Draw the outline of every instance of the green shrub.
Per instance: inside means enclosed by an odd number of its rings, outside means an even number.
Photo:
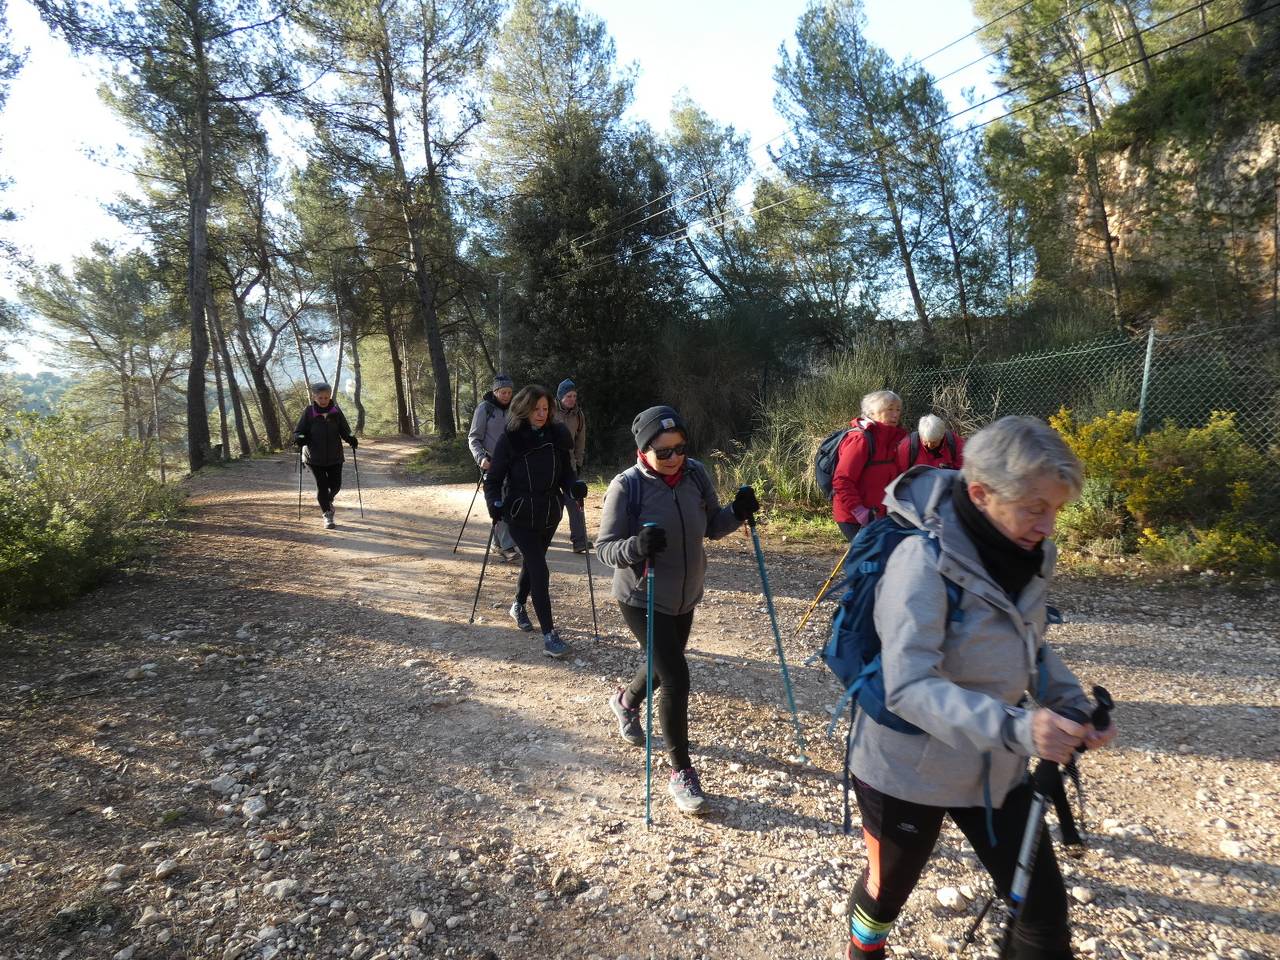
[[[453,483],[474,482],[478,480],[478,470],[469,448],[466,433],[462,432],[447,441],[433,436],[425,438],[424,445],[403,462],[403,469],[412,475],[436,483]]]
[[[860,412],[861,399],[866,393],[893,387],[903,379],[900,361],[889,348],[870,347],[841,356],[821,373],[799,384],[790,396],[771,405],[749,443],[714,456],[721,488],[732,489],[746,482],[755,487],[762,500],[821,509],[828,503],[816,486],[813,470],[814,455],[823,437],[847,423]],[[903,411],[917,417],[923,411]]]
[[[1140,438],[1136,435],[1137,413],[1112,411],[1079,425],[1065,408],[1049,420],[1085,464],[1087,476],[1109,483],[1123,498],[1124,506],[1140,526],[1155,528],[1192,524],[1204,529],[1227,517],[1246,517],[1254,505],[1254,488],[1268,469],[1268,461],[1239,433],[1233,413],[1214,410],[1205,426],[1186,428],[1170,422]]]
[[[1191,528],[1155,530],[1148,527],[1138,540],[1138,550],[1143,559],[1157,568],[1193,572],[1212,571],[1253,575],[1275,575],[1280,573],[1280,546],[1268,538],[1263,530],[1255,525],[1227,520],[1201,532]]]
[[[1088,476],[1080,497],[1062,509],[1057,519],[1056,538],[1063,545],[1097,554],[1114,555],[1123,551],[1131,521],[1125,507],[1124,498],[1108,478]]]
[[[114,568],[134,557],[156,524],[174,515],[180,503],[180,490],[162,485],[152,473],[151,464],[143,448],[132,440],[92,435],[83,424],[62,418],[19,414],[7,429],[0,455],[0,618],[8,618],[20,611],[65,603]]]

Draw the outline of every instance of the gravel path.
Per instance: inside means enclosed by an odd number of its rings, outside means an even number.
[[[555,663],[505,618],[517,570],[490,562],[475,626],[467,626],[487,529],[477,511],[456,556],[451,548],[474,487],[408,482],[394,467],[413,444],[371,440],[359,448],[366,517],[358,517],[350,467],[335,532],[322,531],[312,502],[299,524],[290,456],[208,470],[194,482],[193,511],[154,562],[0,638],[0,960],[23,958],[559,958],[799,958],[844,956],[843,902],[862,865],[861,842],[841,834],[840,742],[823,734],[837,691],[822,668],[802,666],[828,626],[825,615],[787,648],[811,764],[798,764],[749,539],[736,535],[712,546],[708,593],[691,638],[693,755],[714,806],[704,819],[680,817],[655,776],[653,829],[643,827],[644,753],[616,738],[605,699],[639,659],[608,594],[607,571],[594,567],[601,636],[593,639],[584,558],[567,551],[567,530],[552,549],[553,599],[570,655]],[[1241,592],[1207,581],[1172,584],[1076,580],[1054,588],[1068,621],[1053,638],[1085,683],[1105,683],[1116,697],[1120,744],[1084,763],[1092,849],[1083,861],[1067,861],[1078,951],[1084,957],[1280,958],[1280,610],[1275,589]],[[891,940],[894,957],[952,956],[988,891],[962,838],[949,828]],[[784,636],[837,558],[828,550],[803,556],[765,538]],[[989,956],[998,925],[990,920],[966,956]]]

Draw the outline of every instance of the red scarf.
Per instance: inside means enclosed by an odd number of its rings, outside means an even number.
[[[680,467],[675,473],[670,475],[661,473],[653,469],[644,458],[642,451],[637,451],[637,459],[643,466],[656,474],[657,474],[673,491],[683,477],[687,463],[687,457],[682,463]]]

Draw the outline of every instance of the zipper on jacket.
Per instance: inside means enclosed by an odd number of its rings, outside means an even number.
[[[682,584],[680,610],[684,611],[687,592],[688,559],[687,554],[687,532],[683,512],[680,505],[678,493],[676,488],[672,488],[672,493],[681,527]],[[682,477],[681,483],[685,482]]]

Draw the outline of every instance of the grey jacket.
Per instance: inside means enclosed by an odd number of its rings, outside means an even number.
[[[1074,706],[1088,711],[1088,702],[1076,678],[1044,641],[1046,596],[1056,557],[1055,545],[1046,540],[1044,566],[1014,603],[987,573],[957,517],[950,495],[956,472],[917,465],[894,481],[886,492],[885,504],[890,515],[931,533],[939,541],[938,555],[922,537],[908,537],[893,551],[877,589],[874,619],[881,641],[887,707],[924,731],[925,735],[898,733],[858,712],[849,766],[852,774],[882,792],[912,802],[937,806],[983,806],[984,754],[990,754],[991,805],[998,807],[1025,775],[1027,758],[1032,755],[1031,710],[1017,705],[1037,692],[1037,656],[1042,660],[1045,683],[1043,707]],[[962,621],[947,623],[948,606],[944,576],[962,588]]]
[[[468,434],[468,445],[478,467],[485,457],[492,459],[498,441],[505,429],[507,411],[498,405],[491,392],[488,392],[476,407]]]
[[[655,611],[676,616],[692,610],[703,597],[706,566],[704,538],[721,539],[742,525],[729,506],[721,507],[710,475],[698,461],[689,458],[684,475],[674,489],[644,464],[639,464],[642,477],[640,512],[636,528],[652,521],[667,533],[668,547],[657,556],[654,567]],[[625,483],[620,474],[612,480],[604,498],[600,528],[595,543],[598,558],[614,569],[612,596],[624,604],[644,608],[646,604],[646,584],[640,568],[643,560],[636,537],[631,531]]]

